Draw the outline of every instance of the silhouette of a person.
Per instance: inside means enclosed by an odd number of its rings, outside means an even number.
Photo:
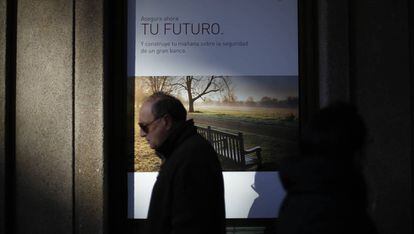
[[[366,188],[359,164],[360,153],[364,146],[366,137],[366,127],[356,108],[349,104],[343,103],[336,103],[320,110],[303,130],[303,135],[300,146],[301,150],[300,156],[290,158],[284,161],[281,165],[279,176],[287,193],[281,207],[277,226],[278,234],[323,234],[362,233],[366,234],[377,233],[376,229],[367,212]]]

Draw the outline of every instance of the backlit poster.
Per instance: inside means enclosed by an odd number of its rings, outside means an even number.
[[[298,81],[298,45],[297,0],[231,0],[227,1],[215,0],[130,0],[128,18],[128,76],[135,81],[135,106],[134,171],[129,173],[130,187],[129,217],[140,219],[146,218],[151,190],[160,165],[160,160],[144,139],[139,136],[138,113],[143,100],[154,92],[161,91],[169,93],[181,100],[187,109],[189,119],[193,119],[199,133],[212,144],[218,155],[222,166],[225,183],[227,218],[275,218],[284,193],[278,178],[277,171],[281,159],[296,153],[298,136]]]

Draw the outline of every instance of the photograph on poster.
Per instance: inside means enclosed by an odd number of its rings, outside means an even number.
[[[298,118],[298,76],[211,76],[135,76],[135,144],[134,171],[139,172],[149,172],[158,171],[161,161],[149,146],[144,138],[140,137],[139,120],[139,109],[145,98],[155,92],[162,91],[170,94],[181,100],[188,112],[187,119],[193,119],[199,133],[210,142],[217,153],[224,171],[276,171],[282,158],[294,154],[297,148]]]

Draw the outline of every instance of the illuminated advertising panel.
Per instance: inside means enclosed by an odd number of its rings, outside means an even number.
[[[189,119],[193,119],[199,133],[211,142],[218,155],[222,165],[225,184],[227,218],[276,218],[284,192],[279,182],[277,170],[281,159],[296,153],[298,136],[298,81],[298,51],[297,0],[230,0],[226,1],[212,0],[129,0],[128,41],[128,77],[135,80],[135,148],[134,171],[129,173],[129,217],[140,219],[146,218],[152,186],[155,181],[160,162],[155,153],[139,135],[138,112],[143,100],[154,92],[161,91],[169,93],[181,100],[187,109]]]

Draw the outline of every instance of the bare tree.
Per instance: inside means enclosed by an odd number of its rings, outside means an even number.
[[[253,97],[251,96],[250,96],[246,99],[245,104],[249,106],[253,106],[257,104],[256,103]]]
[[[202,76],[198,77],[192,76],[186,76],[180,79],[179,78],[177,85],[184,89],[187,93],[189,106],[189,112],[194,112],[194,102],[199,99],[203,99],[208,94],[218,92],[223,92],[231,90],[231,83],[229,77],[221,76]]]
[[[233,104],[236,102],[237,102],[237,97],[235,93],[235,88],[230,79],[226,79],[226,82],[224,82],[225,85],[224,92],[222,92],[222,100],[224,103]]]
[[[142,81],[141,77],[135,77],[135,94],[134,92],[135,98],[135,104],[139,106],[141,105],[145,97],[145,91],[143,87],[143,79]]]
[[[175,85],[177,84],[173,84],[173,77],[167,76],[147,76],[149,77],[144,77],[144,82],[147,88],[149,89],[150,93],[163,92],[170,94],[178,88],[179,87]]]

